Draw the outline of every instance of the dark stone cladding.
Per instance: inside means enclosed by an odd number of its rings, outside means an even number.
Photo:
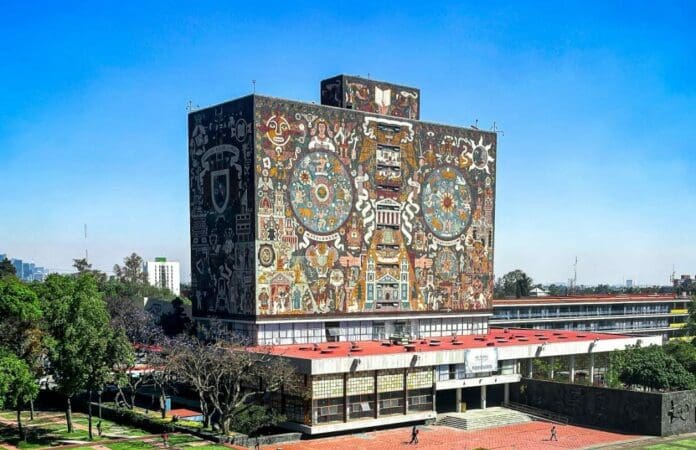
[[[511,385],[510,396],[512,401],[553,412],[568,417],[572,423],[630,433],[660,436],[696,432],[696,391],[661,392],[642,392],[581,385],[542,380],[524,379],[519,383]]]

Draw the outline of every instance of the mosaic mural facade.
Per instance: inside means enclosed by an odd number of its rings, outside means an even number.
[[[417,120],[420,118],[420,90],[415,88],[403,86],[385,82],[343,75],[321,81],[321,103],[326,105],[372,113]]]
[[[252,96],[200,111],[189,115],[192,271],[195,315],[226,317],[333,316],[364,313],[483,311],[491,309],[493,282],[493,235],[495,184],[496,134],[487,132],[425,123],[402,118],[257,96]]]
[[[257,236],[256,313],[260,315],[344,314],[366,312],[487,310],[491,308],[496,134],[421,123],[413,121],[256,96],[255,113]]]
[[[193,311],[195,316],[213,316],[228,317],[251,316],[255,313],[254,299],[255,259],[254,231],[256,226],[254,212],[254,188],[253,97],[247,97],[235,101],[191,113],[189,117],[189,166]]]

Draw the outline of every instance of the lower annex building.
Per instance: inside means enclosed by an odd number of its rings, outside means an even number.
[[[497,133],[420,121],[420,89],[342,75],[321,82],[321,105],[253,95],[189,113],[189,164],[193,314],[196,321],[220,320],[261,350],[289,360],[304,377],[305,396],[285,392],[273,400],[289,419],[287,427],[314,434],[433,419],[439,413],[506,401],[509,384],[532,371],[532,358],[567,358],[573,374],[576,354],[587,356],[584,370],[594,379],[594,356],[637,343],[638,338],[592,333],[489,329],[492,307]],[[642,343],[658,342],[660,338],[642,337]]]

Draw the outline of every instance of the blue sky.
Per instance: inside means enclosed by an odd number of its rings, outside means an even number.
[[[84,254],[83,224],[87,222],[90,258],[98,269],[108,270],[133,250],[146,257],[162,255],[181,260],[185,279],[189,278],[186,101],[205,106],[249,93],[255,78],[258,93],[306,101],[318,101],[319,80],[340,73],[363,75],[422,88],[422,119],[430,121],[490,128],[495,121],[505,134],[499,137],[496,224],[496,274],[522,267],[538,282],[567,281],[575,255],[579,257],[579,283],[619,283],[626,277],[641,283],[666,283],[674,263],[678,273],[696,273],[693,238],[696,220],[694,143],[696,135],[696,5],[689,2],[595,2],[560,3],[484,2],[362,2],[358,3],[300,2],[4,2],[0,38],[0,252],[32,260],[56,270],[69,270],[72,258]]]

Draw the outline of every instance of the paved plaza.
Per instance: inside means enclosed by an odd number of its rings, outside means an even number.
[[[309,449],[354,450],[386,450],[416,447],[421,449],[444,450],[469,450],[478,448],[495,449],[535,450],[544,449],[577,449],[636,440],[642,436],[621,434],[568,425],[557,425],[558,441],[549,441],[551,424],[543,422],[531,422],[527,423],[475,431],[464,431],[444,426],[420,426],[419,445],[409,445],[411,428],[409,427],[343,436],[264,446],[262,450],[292,450]]]

